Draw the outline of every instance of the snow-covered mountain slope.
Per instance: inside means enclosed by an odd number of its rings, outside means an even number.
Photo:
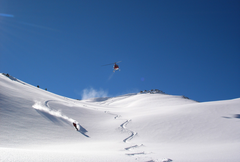
[[[160,93],[152,94],[131,94],[109,98],[98,98],[80,101],[60,96],[33,86],[19,80],[13,77],[0,74],[0,161],[101,161],[152,161],[167,161],[185,162],[188,161],[214,161],[223,162],[228,161],[235,162],[240,161],[240,131],[239,127],[240,123],[240,99],[200,103],[185,98],[181,96],[174,96]],[[77,123],[78,131],[74,128],[73,123]]]

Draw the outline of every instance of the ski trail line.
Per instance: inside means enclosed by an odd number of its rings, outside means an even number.
[[[116,116],[114,118],[114,119],[119,120],[127,120],[125,122],[120,125],[120,127],[124,130],[125,130],[130,133],[131,133],[131,135],[123,140],[124,143],[126,143],[133,139],[137,134],[138,133],[131,130],[127,129],[127,125],[132,121],[128,119],[118,119],[122,117],[121,115],[114,114],[108,111],[105,111],[105,113]]]
[[[77,131],[81,133],[83,135],[87,137],[88,137],[90,136],[86,135],[86,132],[88,132],[85,128],[80,125],[77,121],[63,114],[62,113],[61,111],[52,109],[51,108],[49,105],[49,103],[50,101],[54,101],[56,100],[46,100],[44,104],[38,101],[35,101],[35,103],[32,107],[37,110],[52,115],[52,116],[61,118],[69,122],[75,127]]]
[[[49,100],[45,102],[45,104],[40,103],[42,102],[37,102],[32,106],[33,108],[44,112],[54,116],[57,117],[59,117],[68,121],[72,123],[75,121],[77,121],[73,119],[68,117],[65,115],[60,112],[62,111],[58,111],[50,108],[48,104],[51,100]]]
[[[143,158],[144,159],[150,159],[148,158],[153,159],[150,157],[148,157],[145,155],[153,153],[151,152],[146,152],[142,150],[143,151],[135,151],[141,147],[145,147],[145,145],[141,144],[139,145],[133,145],[129,147],[124,148],[125,151],[128,151],[125,155],[133,157],[135,157],[135,160]],[[110,115],[114,115],[115,116],[114,119],[119,120],[125,120],[120,126],[121,129],[129,133],[131,133],[131,135],[124,139],[123,142],[125,143],[129,143],[138,133],[134,131],[127,128],[127,125],[133,120],[129,119],[125,119],[121,117],[123,116],[116,114],[112,113],[108,111],[106,111],[104,112]],[[149,162],[154,160],[148,160]]]
[[[125,150],[130,151],[137,148],[144,146],[143,144],[139,145],[136,145],[125,148]]]
[[[128,123],[132,121],[130,120],[125,121],[123,124],[119,125],[125,130],[126,130],[131,133],[131,135],[122,141],[126,143],[132,139],[137,135],[137,132],[132,131],[126,128],[127,124],[130,124]]]

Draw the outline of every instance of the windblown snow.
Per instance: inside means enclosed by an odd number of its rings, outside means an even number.
[[[55,162],[64,161],[111,162],[115,161],[120,162],[188,162],[211,162],[215,161],[220,162],[225,162],[227,161],[236,162],[240,161],[240,98],[230,100],[199,103],[181,96],[175,96],[162,93],[147,93],[129,94],[116,97],[106,97],[83,100],[76,100],[57,95],[42,89],[35,87],[6,74],[0,74],[0,161],[44,161]]]

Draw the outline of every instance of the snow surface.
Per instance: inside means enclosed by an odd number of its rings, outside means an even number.
[[[104,161],[130,162],[134,161],[141,162],[193,162],[211,162],[215,161],[220,162],[225,162],[227,161],[236,162],[240,161],[240,98],[231,100],[208,102],[201,103],[187,99],[181,96],[176,96],[159,93],[153,94],[148,93],[140,94],[129,94],[121,96],[109,98],[109,97],[84,100],[76,100],[57,95],[33,86],[19,80],[13,77],[0,74],[0,161],[57,161],[106,162]],[[77,131],[72,123],[77,123]]]

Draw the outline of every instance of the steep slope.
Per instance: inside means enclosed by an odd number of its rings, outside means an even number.
[[[185,161],[239,161],[240,139],[240,130],[238,129],[240,120],[240,99],[236,99],[232,100],[200,103],[187,99],[181,96],[174,96],[160,93],[152,94],[131,94],[110,98],[99,98],[79,101],[63,97],[30,85],[10,76],[0,75],[0,153],[0,161]],[[78,132],[74,127],[73,122],[77,123],[80,129]]]

